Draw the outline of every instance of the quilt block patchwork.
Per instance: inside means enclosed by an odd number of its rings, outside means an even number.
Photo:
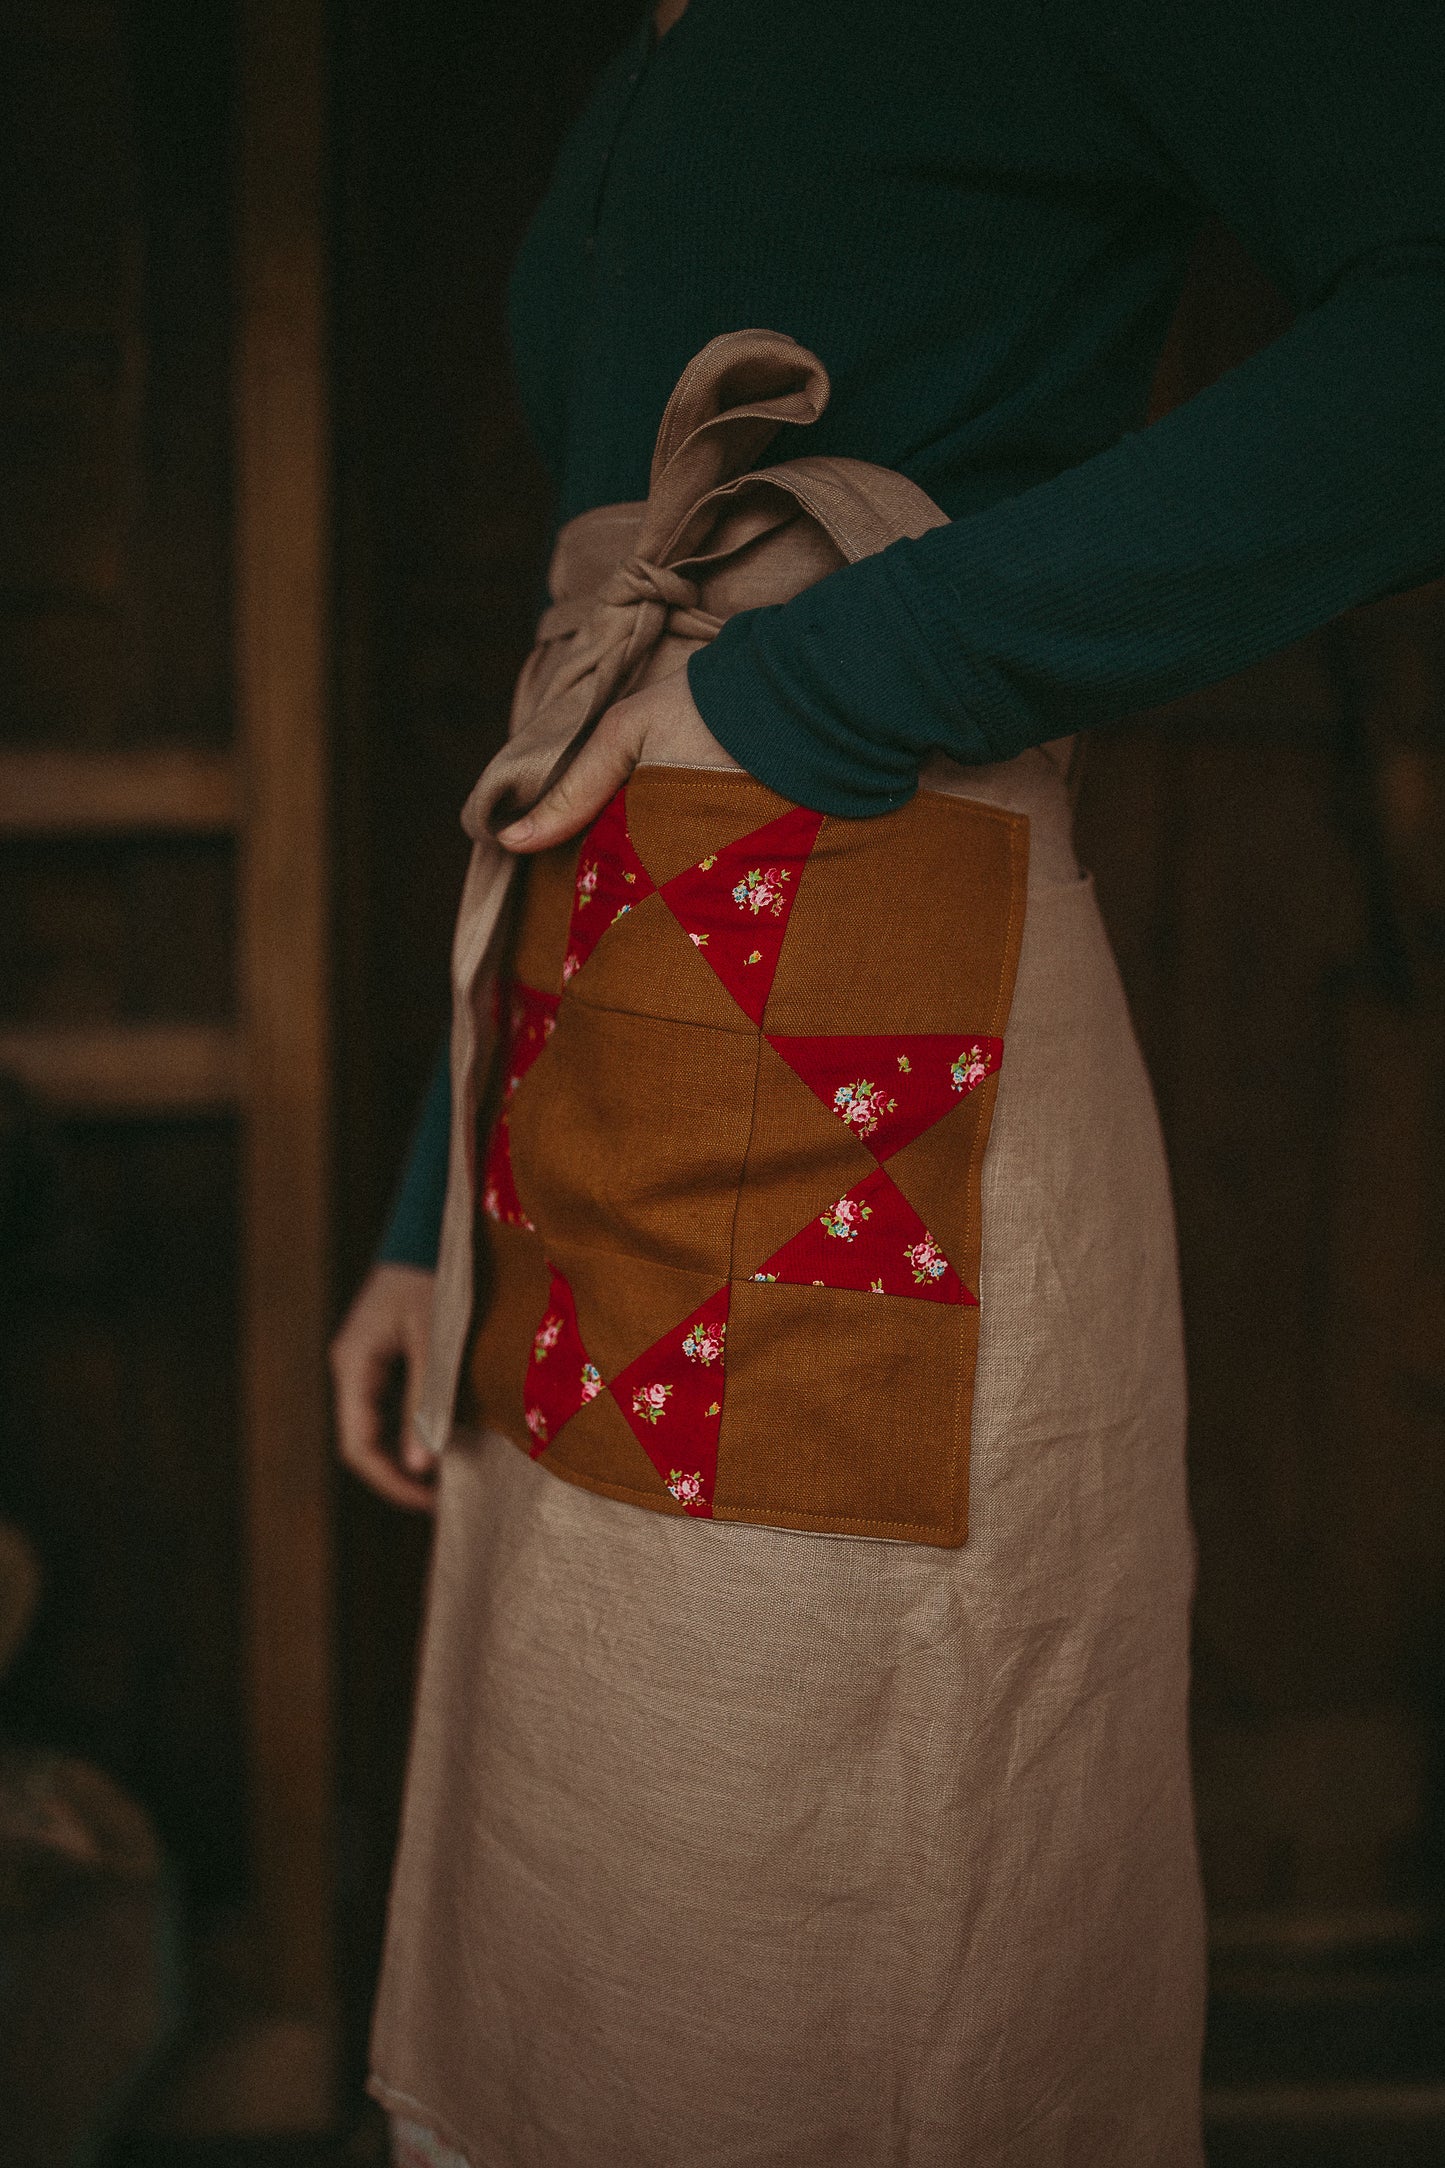
[[[469,1362],[473,1409],[565,1479],[661,1512],[951,1545],[966,1536],[968,1430],[980,1299],[979,1174],[1001,1062],[1024,910],[1027,820],[991,805],[928,792],[880,820],[849,823],[790,806],[743,774],[642,767],[578,843],[532,862],[500,1016],[498,1083],[482,1193],[493,1289]]]

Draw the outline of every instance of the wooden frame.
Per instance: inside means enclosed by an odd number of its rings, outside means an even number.
[[[233,830],[238,816],[235,767],[230,755],[162,748],[110,753],[80,753],[54,749],[24,750],[0,748],[0,836],[128,833],[224,834]]]
[[[0,1026],[0,1069],[16,1076],[38,1097],[65,1114],[91,1117],[152,1119],[231,1113],[238,1106],[243,1055],[237,1033],[227,1026],[180,1024],[81,1026]]]
[[[325,246],[325,11],[319,0],[240,0],[235,273],[235,755],[161,747],[102,753],[0,749],[0,836],[235,835],[239,878],[240,1013],[236,1023],[0,1027],[0,1063],[63,1112],[105,1118],[240,1115],[243,1270],[241,1352],[250,1878],[243,2007],[206,2014],[159,2088],[146,2122],[153,2131],[192,2136],[327,2129],[336,2116],[331,1451],[325,1349],[330,1323],[330,1154],[329,541]]]
[[[327,704],[329,583],[325,315],[325,12],[316,0],[244,0],[241,11],[236,377],[236,658],[241,770],[241,885],[244,1292],[242,1326],[243,1428],[247,1508],[249,1706],[255,1978],[264,2006],[312,2028],[312,2101],[294,2103],[290,2123],[324,2125],[331,2111],[334,2008],[331,1480],[325,1345],[329,1322],[330,991]]]
[[[226,1025],[153,1023],[67,1027],[47,1025],[0,1025],[0,1065],[61,1113],[112,1118],[157,1118],[234,1112],[239,1106],[243,1063],[238,1033]],[[0,838],[122,834],[230,834],[239,823],[235,764],[229,755],[161,748],[102,753],[0,748]]]

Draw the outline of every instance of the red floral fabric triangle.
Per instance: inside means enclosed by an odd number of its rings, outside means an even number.
[[[517,1190],[512,1166],[508,1117],[504,1111],[495,1120],[489,1143],[483,1178],[482,1195],[483,1209],[494,1222],[535,1232],[535,1226],[522,1204]]]
[[[698,863],[664,884],[660,894],[706,961],[754,1024],[761,1022],[802,873],[822,825],[822,815],[797,807]]]
[[[484,1210],[495,1222],[532,1229],[532,1223],[518,1196],[512,1169],[507,1109],[521,1081],[544,1048],[556,1022],[561,997],[511,981],[499,990],[502,1071],[504,1076],[502,1106],[492,1130],[483,1174],[482,1199]]]
[[[562,975],[568,983],[585,962],[607,929],[643,898],[653,893],[656,887],[632,844],[626,817],[624,788],[610,801],[586,835],[580,852]]]
[[[883,1034],[868,1035],[769,1036],[770,1045],[875,1157],[882,1162],[924,1132],[1001,1065],[1003,1040],[980,1036]]]
[[[675,1499],[694,1517],[711,1517],[725,1381],[725,1348],[730,1292],[725,1284],[690,1316],[655,1343],[608,1384],[622,1414]]]
[[[976,1307],[977,1303],[913,1207],[882,1167],[873,1171],[780,1248],[751,1276],[754,1281],[825,1286]]]
[[[505,1095],[509,1100],[542,1051],[555,1027],[561,996],[512,981],[507,988],[506,1012],[507,1036],[504,1051]]]
[[[548,1306],[533,1338],[524,1390],[524,1411],[527,1428],[533,1440],[532,1457],[537,1459],[568,1421],[601,1391],[603,1381],[597,1367],[589,1360],[581,1338],[572,1291],[564,1277],[549,1265],[550,1289]]]

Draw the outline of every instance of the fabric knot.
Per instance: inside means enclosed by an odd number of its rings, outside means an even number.
[[[698,600],[698,587],[671,568],[634,554],[621,561],[598,592],[592,620],[600,646],[594,662],[593,713],[633,678],[666,631],[670,615],[694,610]]]
[[[699,600],[698,586],[670,567],[656,564],[641,556],[633,555],[625,559],[608,578],[599,592],[598,600],[614,607],[653,603],[666,610],[694,608]]]

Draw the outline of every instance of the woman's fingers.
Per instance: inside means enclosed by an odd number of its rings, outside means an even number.
[[[647,729],[647,692],[614,704],[602,717],[592,735],[556,784],[524,817],[499,831],[498,840],[508,850],[530,853],[551,848],[581,831],[610,801],[635,767]]]
[[[425,1510],[432,1502],[429,1487],[404,1474],[383,1447],[380,1401],[387,1380],[384,1366],[368,1374],[357,1367],[347,1366],[344,1357],[333,1362],[339,1452],[344,1464],[376,1493],[395,1505]]]
[[[410,1408],[425,1351],[435,1275],[408,1266],[380,1265],[368,1275],[330,1349],[339,1454],[345,1465],[373,1490],[394,1504],[416,1510],[433,1509],[433,1483],[419,1479],[421,1464],[407,1453],[408,1474],[402,1469],[388,1437],[387,1408],[395,1399],[396,1372],[403,1367],[403,1403]]]
[[[424,1297],[408,1305],[405,1321],[407,1339],[405,1384],[399,1444],[401,1466],[411,1476],[419,1478],[435,1476],[436,1457],[416,1430],[415,1421],[429,1345],[434,1275],[427,1275]]]
[[[560,779],[527,814],[498,831],[498,840],[511,851],[535,853],[565,841],[587,826],[608,803],[643,758],[676,765],[734,768],[738,766],[709,732],[692,699],[685,670],[680,669],[613,704],[600,719],[593,734]],[[482,778],[472,804],[490,803],[502,770],[501,755]]]

